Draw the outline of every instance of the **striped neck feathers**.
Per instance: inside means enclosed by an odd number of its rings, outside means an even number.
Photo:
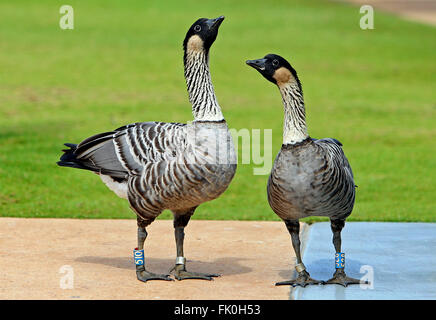
[[[184,73],[187,85],[189,95],[189,99],[192,105],[192,111],[195,120],[206,121],[220,121],[224,119],[221,109],[216,98],[213,85],[211,79],[209,68],[209,60],[208,51],[204,49],[202,39],[195,35],[190,38],[185,47],[184,62]]]
[[[284,121],[283,140],[283,144],[293,144],[301,142],[309,137],[306,124],[305,113],[305,109],[303,95],[300,84],[296,81],[289,81],[291,82],[277,83],[281,93],[284,107]]]

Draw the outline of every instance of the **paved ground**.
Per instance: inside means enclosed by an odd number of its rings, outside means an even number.
[[[346,265],[345,269],[348,275],[355,278],[374,275],[373,288],[364,289],[357,285],[344,288],[338,285],[315,286],[295,289],[292,293],[292,298],[304,300],[309,299],[372,299],[393,299],[397,300],[418,299],[436,299],[436,223],[380,223],[353,222],[347,223],[343,231],[342,244],[342,250],[346,256]],[[332,244],[332,235],[329,223],[317,223],[308,228],[308,240],[303,255],[303,260],[309,272],[314,279],[328,280],[334,272],[334,248]]]
[[[144,284],[136,280],[132,255],[132,250],[136,245],[136,220],[96,220],[0,218],[0,299],[221,299],[290,299],[290,287],[275,287],[274,282],[288,279],[293,276],[294,264],[293,252],[289,236],[283,222],[191,221],[186,230],[185,253],[188,259],[188,269],[201,272],[219,273],[223,276],[213,281],[191,280],[170,282],[162,281],[155,281]],[[172,221],[156,221],[148,228],[149,234],[145,247],[147,263],[151,271],[165,273],[173,266],[175,259],[175,245]],[[61,266],[72,266],[74,274],[74,289],[60,289],[60,278],[66,275],[59,273]]]
[[[188,258],[188,269],[201,272],[219,273],[223,276],[213,281],[190,280],[169,282],[155,281],[144,284],[136,280],[131,250],[136,246],[136,220],[93,220],[0,218],[0,299],[240,299],[436,299],[436,224],[424,223],[377,223],[349,222],[343,231],[343,250],[346,254],[346,270],[349,276],[359,278],[373,274],[373,288],[364,289],[358,286],[343,287],[336,285],[298,288],[291,291],[289,287],[275,287],[273,283],[294,277],[294,258],[289,236],[282,222],[220,221],[191,221],[186,231],[185,252]],[[332,236],[328,222],[302,227],[303,260],[312,277],[323,280],[329,279],[334,271],[334,250],[331,240]],[[151,271],[165,273],[173,266],[175,255],[172,221],[158,221],[151,225],[145,248],[148,266]],[[59,273],[62,266],[71,266],[74,273],[74,289],[60,289],[60,282],[65,273]]]
[[[333,0],[336,1],[346,1],[354,3],[360,5],[372,5],[375,10],[375,28],[377,28],[376,23],[376,13],[378,9],[388,12],[394,13],[406,19],[420,22],[436,26],[436,0]]]

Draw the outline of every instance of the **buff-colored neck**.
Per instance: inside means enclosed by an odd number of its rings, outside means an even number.
[[[303,141],[309,137],[306,124],[305,113],[304,101],[303,96],[299,87],[296,83],[292,84],[287,84],[279,87],[282,97],[284,108],[284,119],[283,140],[283,144],[294,144]]]
[[[221,109],[216,98],[213,85],[211,79],[209,68],[208,54],[203,47],[203,42],[199,36],[193,36],[188,42],[186,46],[184,72],[190,101],[192,105],[192,111],[195,120],[206,121],[220,121],[224,119]]]
[[[303,141],[309,137],[306,125],[304,100],[300,82],[296,78],[287,68],[281,67],[275,71],[273,76],[281,93],[284,107],[284,119],[283,140],[283,144],[294,144]]]

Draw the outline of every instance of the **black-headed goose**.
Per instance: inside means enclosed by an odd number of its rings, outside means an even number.
[[[78,144],[65,144],[71,149],[65,150],[58,164],[62,166],[91,170],[98,174],[106,185],[120,197],[127,199],[133,211],[137,214],[138,236],[138,247],[134,250],[137,278],[143,282],[154,279],[173,280],[166,274],[156,274],[146,270],[143,247],[147,235],[146,228],[164,209],[173,211],[177,256],[174,270],[176,279],[204,279],[211,280],[216,274],[204,274],[186,271],[186,261],[183,250],[184,230],[196,208],[203,203],[217,198],[227,189],[236,171],[236,158],[233,142],[214,92],[209,70],[209,49],[215,40],[224,17],[213,19],[199,19],[189,29],[183,42],[184,54],[184,71],[194,119],[190,124],[151,122],[134,123],[109,132],[94,135]]]
[[[301,83],[294,68],[283,58],[277,55],[270,54],[261,59],[247,61],[246,63],[256,69],[268,80],[277,85],[281,93],[284,106],[284,118],[283,141],[282,147],[275,160],[267,185],[267,194],[269,203],[274,212],[284,221],[290,233],[297,260],[296,268],[298,275],[296,279],[277,283],[279,285],[305,286],[309,284],[318,284],[323,282],[311,278],[302,261],[300,251],[299,226],[299,219],[311,216],[325,216],[330,218],[333,235],[333,242],[336,252],[335,260],[336,270],[332,278],[326,282],[344,285],[359,283],[359,280],[348,277],[344,271],[345,257],[341,250],[341,231],[344,226],[345,220],[351,213],[354,205],[355,197],[355,187],[352,170],[344,154],[339,141],[329,138],[317,140],[310,137],[307,130],[305,116],[305,108]]]

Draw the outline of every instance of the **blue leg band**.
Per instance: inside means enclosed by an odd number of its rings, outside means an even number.
[[[143,249],[141,250],[134,249],[133,251],[134,257],[135,265],[140,265],[140,266],[144,265],[145,261],[144,255],[144,251]]]
[[[345,266],[345,253],[337,252],[339,253],[335,253],[335,268],[337,269],[344,268]]]

